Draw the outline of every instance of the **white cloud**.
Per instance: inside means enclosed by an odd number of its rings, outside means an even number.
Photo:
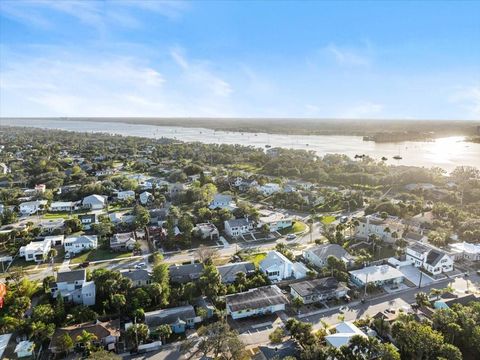
[[[343,48],[338,46],[334,44],[331,44],[324,48],[324,49],[329,55],[333,57],[338,64],[346,66],[368,66],[371,62],[371,58],[364,51],[354,50],[350,48]]]

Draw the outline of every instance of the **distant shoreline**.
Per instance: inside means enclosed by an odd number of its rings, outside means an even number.
[[[168,126],[176,126],[190,128],[204,128],[218,131],[296,135],[334,135],[357,136],[377,138],[388,138],[387,142],[395,142],[395,138],[401,141],[419,141],[419,132],[424,134],[420,137],[424,140],[450,136],[461,136],[472,137],[478,134],[480,127],[480,121],[472,120],[384,120],[370,119],[360,120],[338,119],[312,119],[250,118],[165,118],[101,117],[56,117],[21,118],[5,117],[0,119],[0,124],[2,119],[22,119],[35,121],[40,120],[101,122],[116,122],[141,125]]]

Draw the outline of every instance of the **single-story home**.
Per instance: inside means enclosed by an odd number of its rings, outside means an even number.
[[[145,313],[145,323],[151,328],[156,328],[161,325],[169,325],[175,334],[184,333],[189,328],[193,328],[196,323],[201,322],[201,318],[197,317],[193,306],[189,305],[178,307],[158,310]]]
[[[252,316],[265,315],[285,310],[285,305],[289,302],[278,286],[274,285],[247,290],[249,291],[228,295],[225,298],[227,313],[229,315],[234,319],[238,319]]]
[[[20,203],[19,208],[19,212],[23,215],[31,215],[37,213],[38,211],[46,209],[48,201],[44,200],[38,200],[36,201],[31,201]]]
[[[79,202],[68,201],[66,202],[62,201],[58,201],[56,202],[52,202],[50,205],[49,210],[52,212],[69,212],[77,210],[79,203]]]
[[[381,286],[387,284],[398,284],[404,282],[404,276],[402,272],[395,268],[389,265],[376,265],[372,266],[366,267],[359,270],[349,271],[350,277],[353,283],[359,286],[364,286],[368,283],[369,284],[373,284],[377,286]]]
[[[337,280],[333,277],[309,280],[291,284],[290,287],[292,296],[301,298],[304,304],[308,304],[333,299],[338,299],[345,296],[349,290],[347,286]]]
[[[434,302],[434,308],[437,309],[445,309],[450,308],[455,304],[459,304],[465,306],[469,304],[470,302],[475,301],[479,301],[480,299],[480,298],[473,294],[466,294],[468,295],[461,296],[445,299],[440,299]]]
[[[480,261],[480,244],[476,244],[464,242],[459,242],[461,243],[456,243],[450,244],[450,248],[453,253],[457,255],[457,258],[463,259],[471,261]]]
[[[98,245],[98,239],[96,235],[81,235],[79,236],[71,236],[64,239],[64,245],[65,253],[76,254],[87,250],[96,249]]]
[[[119,270],[122,276],[130,279],[131,280],[134,287],[140,287],[145,286],[151,284],[151,280],[152,274],[148,270],[142,269],[127,269],[123,270]]]
[[[356,326],[351,322],[343,322],[335,325],[335,333],[330,335],[325,336],[325,338],[327,345],[332,346],[336,348],[340,348],[341,346],[348,345],[352,337],[357,335],[359,336],[366,337],[368,336],[364,333]]]
[[[333,256],[338,259],[342,260],[347,266],[351,265],[354,259],[354,257],[347,252],[343,247],[337,244],[322,244],[309,249],[303,252],[303,257],[311,264],[320,268],[327,266],[327,260],[329,256]]]
[[[142,205],[147,205],[149,202],[154,200],[154,196],[150,192],[144,191],[139,196],[139,200]]]
[[[193,232],[197,234],[201,239],[208,239],[214,241],[218,240],[219,236],[219,232],[217,228],[214,224],[210,223],[198,223],[200,224],[196,224],[195,229],[194,227]]]
[[[169,267],[170,282],[177,283],[181,284],[193,281],[198,280],[204,270],[204,264],[200,263],[196,263],[192,264],[178,265],[173,265]]]
[[[83,207],[93,210],[100,210],[104,208],[107,200],[105,196],[95,194],[85,197],[82,202]]]
[[[217,266],[217,269],[220,274],[222,283],[227,284],[234,283],[236,279],[238,273],[245,273],[247,276],[253,274],[256,270],[255,265],[251,262],[238,262],[240,263],[225,264],[227,265]]]
[[[126,191],[121,191],[117,192],[117,198],[120,200],[134,199],[135,197],[135,192],[132,190],[128,190]]]

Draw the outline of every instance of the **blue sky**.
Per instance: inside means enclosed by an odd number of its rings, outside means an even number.
[[[0,5],[0,116],[113,116],[266,117],[480,119],[480,2],[391,1],[349,2],[197,1],[193,2],[135,1],[19,1],[1,0]]]

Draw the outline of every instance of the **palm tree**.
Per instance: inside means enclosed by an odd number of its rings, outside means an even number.
[[[54,248],[53,248],[49,251],[48,256],[50,258],[52,266],[53,266],[54,262],[54,258],[58,255],[58,251]]]
[[[436,300],[438,300],[440,296],[443,292],[441,289],[434,288],[430,290],[430,296],[434,296]]]
[[[84,330],[83,330],[81,334],[77,336],[76,341],[81,344],[83,344],[87,353],[89,353],[91,349],[93,340],[94,341],[97,340],[97,336],[96,335],[91,333]]]
[[[165,324],[158,327],[157,326],[157,331],[162,341],[162,344],[164,344],[166,340],[167,339],[171,336],[172,332],[172,330],[170,326],[166,324]]]
[[[425,292],[418,292],[415,296],[416,302],[418,306],[426,306],[430,305],[430,302],[428,296]]]

